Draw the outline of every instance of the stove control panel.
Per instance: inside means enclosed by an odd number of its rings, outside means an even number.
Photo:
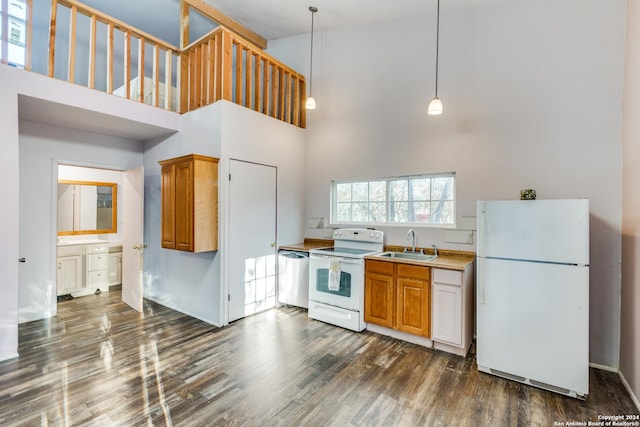
[[[333,240],[342,240],[355,241],[377,243],[383,244],[384,232],[377,230],[373,230],[362,228],[343,228],[334,230],[333,235]]]

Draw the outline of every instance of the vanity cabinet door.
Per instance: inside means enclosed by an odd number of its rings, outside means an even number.
[[[67,256],[62,256],[57,258],[57,295],[63,295],[78,291],[82,288],[82,255],[71,255]]]
[[[108,276],[109,286],[118,285],[122,283],[122,252],[116,253],[109,253],[109,263]]]

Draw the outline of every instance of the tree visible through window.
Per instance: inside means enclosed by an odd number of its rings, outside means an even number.
[[[361,181],[340,182],[336,181],[332,183],[332,218],[334,223],[390,223],[455,225],[455,202],[454,197],[455,173],[444,174],[386,178],[373,180]]]
[[[24,68],[26,62],[25,57],[26,49],[27,9],[26,0],[0,0],[0,54],[1,62],[19,67]]]

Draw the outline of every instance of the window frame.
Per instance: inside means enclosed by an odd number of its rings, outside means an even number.
[[[28,24],[29,14],[28,12],[29,4],[28,0],[18,0],[18,2],[23,4],[25,9],[25,17],[18,16],[11,13],[11,0],[0,0],[0,62],[12,66],[19,68],[26,68],[27,64]],[[24,32],[24,43],[14,41],[11,32],[12,27],[11,22],[22,25]],[[10,45],[22,50],[22,63],[10,60]]]
[[[456,215],[457,210],[456,207],[457,202],[456,191],[456,172],[443,172],[441,173],[434,173],[385,177],[377,178],[338,180],[331,180],[330,187],[330,225],[335,226],[348,226],[361,225],[366,226],[405,227],[414,227],[437,228],[455,229],[457,220]],[[405,181],[425,179],[443,178],[441,177],[453,178],[453,187],[451,190],[452,198],[450,200],[452,204],[452,223],[417,222],[396,222],[390,221],[391,210],[390,207],[390,186],[392,181],[407,180]],[[385,217],[384,221],[337,221],[338,200],[337,187],[340,184],[350,184],[380,182],[385,181]],[[408,200],[409,203],[419,203],[425,201],[418,201]],[[429,204],[437,200],[432,199],[428,199]],[[352,195],[351,197],[351,203],[355,203]],[[369,204],[371,200],[369,197]]]

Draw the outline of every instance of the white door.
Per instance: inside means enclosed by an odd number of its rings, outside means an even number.
[[[479,220],[478,237],[478,256],[485,257],[543,261],[585,265],[589,264],[589,199],[549,199],[547,200],[519,200],[478,202],[478,216]]]
[[[144,168],[141,166],[136,168],[125,171],[123,179],[123,207],[122,211],[123,215],[122,222],[123,248],[122,277],[122,300],[137,311],[142,312],[143,282],[143,236]]]
[[[585,394],[588,394],[589,344],[589,268],[557,264],[488,259],[478,258],[477,318],[477,362],[479,367],[489,368]]]
[[[235,160],[230,160],[229,206],[228,321],[230,322],[265,309],[274,307],[276,302],[276,188],[277,169],[272,166]]]

